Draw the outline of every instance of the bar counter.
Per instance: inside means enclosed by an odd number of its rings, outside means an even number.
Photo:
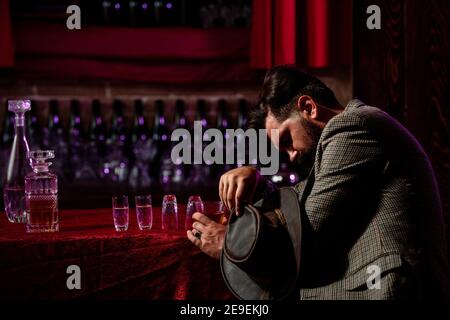
[[[129,230],[125,232],[116,232],[113,224],[112,209],[66,210],[59,211],[60,231],[53,233],[26,233],[24,224],[9,223],[4,212],[0,213],[0,298],[5,299],[87,299],[178,300],[224,300],[233,299],[233,295],[228,291],[220,273],[219,262],[204,254],[188,240],[184,230],[168,232],[161,230],[161,208],[153,207],[153,228],[148,231],[139,231],[134,209],[130,208]],[[68,267],[72,265],[79,266],[81,273],[81,289],[68,289],[67,282],[72,273]],[[180,218],[180,227],[184,226],[184,206],[179,206]]]

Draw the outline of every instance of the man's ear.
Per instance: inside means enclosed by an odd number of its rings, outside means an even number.
[[[316,119],[318,116],[318,109],[316,104],[312,98],[307,95],[303,95],[298,98],[298,100],[297,105],[300,112],[303,116],[307,118]]]

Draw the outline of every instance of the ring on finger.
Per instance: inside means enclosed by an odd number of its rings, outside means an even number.
[[[197,239],[201,240],[201,237],[202,233],[200,231],[196,230],[195,229],[196,233],[195,231],[194,235]]]

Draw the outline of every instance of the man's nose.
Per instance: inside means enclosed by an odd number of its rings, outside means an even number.
[[[294,161],[297,156],[298,152],[295,150],[291,150],[286,152],[288,153],[288,154],[291,162],[295,162]]]

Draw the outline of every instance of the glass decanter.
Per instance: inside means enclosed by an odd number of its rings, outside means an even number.
[[[4,195],[5,212],[9,221],[15,223],[26,223],[25,203],[24,180],[25,176],[29,171],[27,155],[29,148],[25,133],[25,113],[31,109],[31,104],[30,100],[12,100],[8,102],[8,110],[15,113],[15,134],[7,166],[7,170],[3,187]]]
[[[33,171],[28,174],[25,179],[26,211],[26,228],[27,232],[54,232],[59,230],[58,207],[58,185],[57,176],[49,171],[49,167],[51,163],[46,161],[55,157],[53,150],[46,151],[31,151],[28,153]]]

